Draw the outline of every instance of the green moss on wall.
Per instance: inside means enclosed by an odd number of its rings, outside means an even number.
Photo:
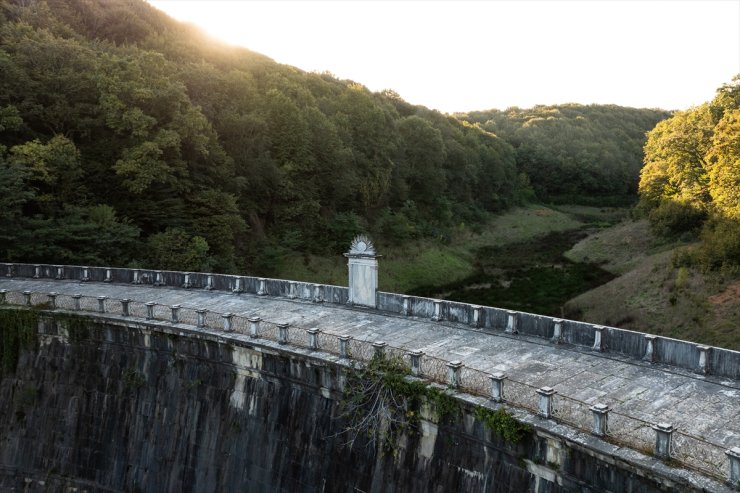
[[[475,409],[474,415],[478,420],[483,422],[485,426],[507,442],[514,443],[518,443],[527,434],[531,432],[532,428],[528,425],[520,422],[503,409],[493,410],[480,406]]]
[[[35,311],[29,310],[7,309],[0,309],[0,375],[3,375],[15,372],[20,354],[23,350],[33,350],[37,347],[38,341],[36,336],[37,332],[39,314]]]

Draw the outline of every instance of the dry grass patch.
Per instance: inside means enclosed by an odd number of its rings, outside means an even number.
[[[565,306],[566,316],[590,322],[667,336],[731,349],[740,350],[740,296],[735,296],[738,281],[724,279],[718,274],[705,274],[685,267],[675,268],[672,264],[673,250],[643,257],[634,269],[604,285],[570,300]]]
[[[604,269],[615,274],[624,274],[636,267],[650,255],[669,248],[671,245],[659,245],[653,233],[647,220],[626,221],[609,228],[601,230],[585,238],[563,255],[571,261],[578,262],[595,263]]]

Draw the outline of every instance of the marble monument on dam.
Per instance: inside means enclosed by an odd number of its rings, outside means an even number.
[[[357,237],[348,252],[349,287],[242,276],[65,265],[0,263],[0,492],[496,492],[728,492],[740,489],[740,352],[620,329],[487,307],[381,292],[377,288],[378,256],[369,238]]]

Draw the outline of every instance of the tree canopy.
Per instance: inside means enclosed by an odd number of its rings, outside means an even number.
[[[661,122],[649,133],[645,148],[645,162],[639,185],[641,208],[648,213],[654,228],[663,235],[691,235],[700,231],[704,244],[699,252],[703,265],[708,268],[723,267],[734,269],[740,264],[740,75],[736,75],[731,82],[720,87],[712,101],[685,111],[677,112],[670,118]]]
[[[626,108],[613,105],[590,105],[566,104],[551,106],[536,106],[530,109],[510,108],[504,111],[494,110],[470,112],[459,117],[501,137],[515,148],[516,162],[520,171],[526,173],[537,196],[543,200],[561,202],[580,202],[605,205],[609,202],[629,202],[636,198],[645,134],[661,120],[669,116],[668,112],[662,110]]]

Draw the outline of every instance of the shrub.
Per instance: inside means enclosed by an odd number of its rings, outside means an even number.
[[[355,236],[361,233],[365,233],[367,229],[364,219],[353,212],[338,212],[328,224],[328,227],[333,253],[344,253],[347,249]]]
[[[714,270],[720,270],[732,274],[740,274],[740,221],[735,219],[717,219],[707,222],[701,234],[702,242],[697,253],[699,262],[705,271]]]
[[[706,219],[706,212],[692,204],[670,200],[663,200],[659,206],[651,211],[648,216],[654,231],[657,235],[668,237],[678,236],[687,233],[692,233],[698,231]]]

